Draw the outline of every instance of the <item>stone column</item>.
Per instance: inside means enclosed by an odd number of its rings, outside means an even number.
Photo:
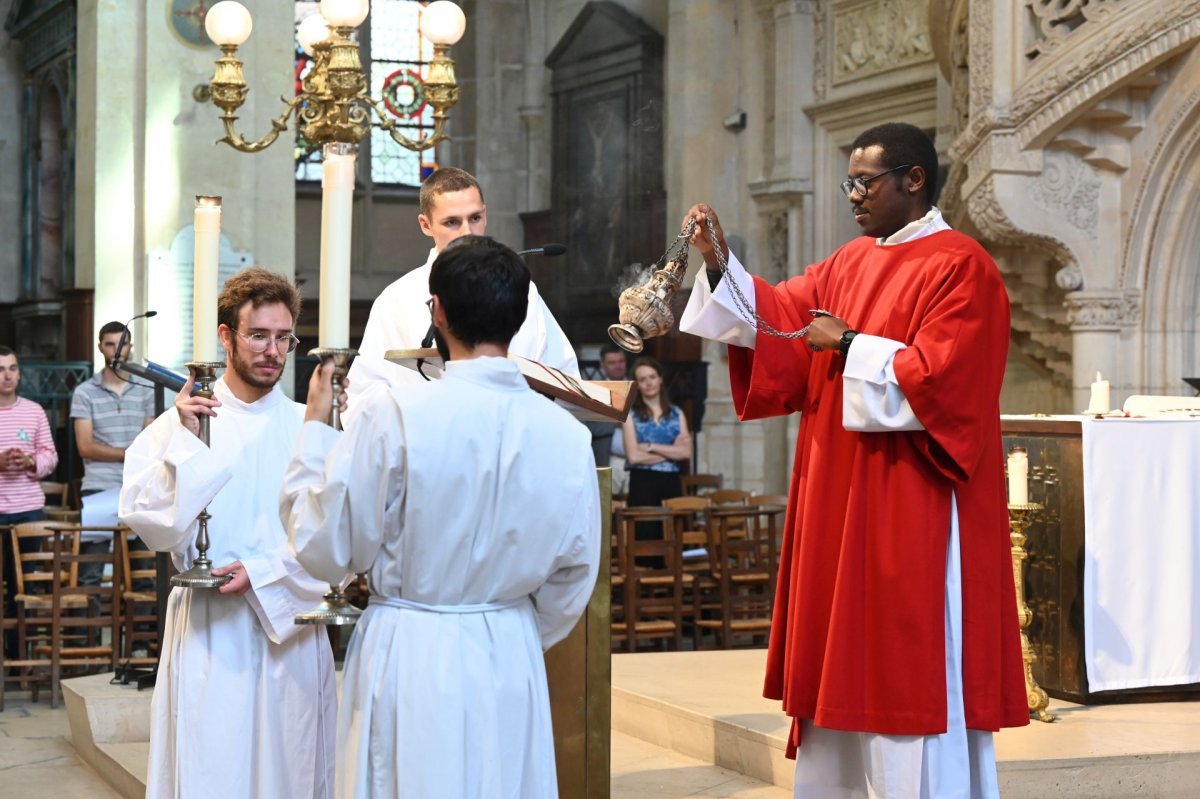
[[[1067,295],[1068,323],[1072,333],[1073,355],[1073,385],[1072,396],[1076,412],[1086,408],[1090,397],[1090,386],[1099,370],[1111,383],[1113,408],[1119,408],[1128,395],[1135,392],[1138,381],[1136,364],[1126,362],[1122,352],[1123,333],[1136,326],[1140,308],[1137,298],[1115,291],[1076,291]]]

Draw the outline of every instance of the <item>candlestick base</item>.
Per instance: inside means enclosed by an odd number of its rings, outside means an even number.
[[[302,625],[351,625],[356,623],[362,615],[362,611],[351,604],[339,588],[331,585],[331,590],[323,596],[322,602],[309,611],[294,616],[294,623]]]
[[[198,558],[189,569],[171,577],[171,585],[186,588],[218,588],[233,580],[232,575],[215,576],[212,572],[212,563],[207,557]]]

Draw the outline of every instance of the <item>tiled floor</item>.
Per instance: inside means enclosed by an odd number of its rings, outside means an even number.
[[[63,706],[51,711],[45,694],[37,704],[20,692],[8,692],[5,697],[5,709],[0,714],[0,799],[28,799],[32,797],[60,799],[120,799],[97,775],[77,757],[68,739],[68,725],[66,712]]]

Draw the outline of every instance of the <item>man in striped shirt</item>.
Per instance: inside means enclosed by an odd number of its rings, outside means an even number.
[[[84,465],[84,475],[80,492],[83,503],[85,524],[100,526],[117,525],[117,496],[121,487],[125,451],[137,435],[154,417],[154,392],[145,384],[128,379],[110,366],[115,360],[127,360],[132,343],[127,326],[118,321],[113,321],[101,326],[98,345],[106,366],[75,389],[70,410],[77,446]],[[84,533],[80,551],[86,554],[105,554],[111,551],[112,535],[103,533]],[[87,586],[99,585],[103,571],[103,563],[88,563],[80,565],[79,584]],[[136,548],[144,548],[139,539]]]
[[[38,482],[57,466],[58,458],[45,412],[38,404],[17,395],[20,378],[20,369],[16,353],[8,346],[0,346],[0,526],[42,520],[45,496]],[[4,552],[5,616],[10,617],[16,611],[11,598],[14,590],[13,552]],[[6,645],[11,652],[16,641],[6,641]]]

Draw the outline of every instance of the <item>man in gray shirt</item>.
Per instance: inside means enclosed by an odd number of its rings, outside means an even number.
[[[70,412],[78,449],[84,463],[84,476],[80,492],[85,509],[85,523],[116,525],[116,495],[121,486],[125,450],[137,435],[153,418],[154,403],[153,392],[146,384],[134,382],[110,367],[124,338],[120,360],[127,359],[132,345],[128,330],[120,321],[106,323],[99,331],[99,349],[104,358],[105,367],[75,389]],[[86,554],[107,553],[111,546],[111,536],[85,532],[80,551]],[[80,585],[98,585],[103,572],[102,563],[81,564],[79,579]],[[110,504],[112,509],[111,521],[101,509]]]

